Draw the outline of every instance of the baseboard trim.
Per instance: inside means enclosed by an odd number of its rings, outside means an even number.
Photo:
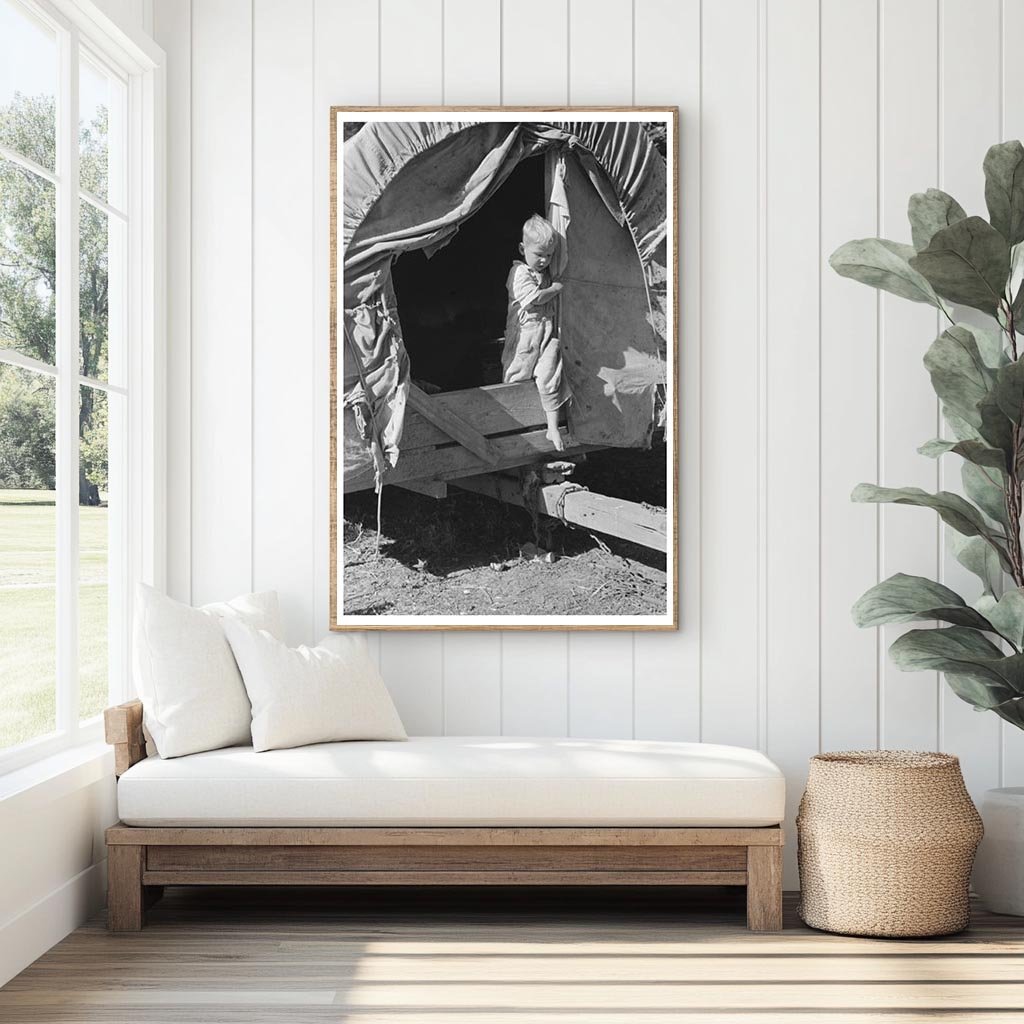
[[[106,859],[77,874],[51,893],[0,926],[0,986],[4,985],[44,953],[82,924],[105,903],[106,877]]]

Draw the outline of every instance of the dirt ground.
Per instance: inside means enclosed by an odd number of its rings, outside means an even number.
[[[528,511],[450,486],[448,498],[438,500],[392,486],[383,489],[380,555],[376,556],[376,497],[371,491],[345,496],[343,521],[344,607],[346,615],[648,615],[664,613],[666,606],[666,556],[627,542],[563,526],[559,521],[541,516],[536,529]],[[664,508],[666,489],[665,447],[657,444],[648,452],[608,450],[591,454],[572,480],[598,492]],[[553,553],[553,562],[532,557],[531,544]]]

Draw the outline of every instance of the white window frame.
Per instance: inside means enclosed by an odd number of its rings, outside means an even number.
[[[124,596],[120,608],[111,603],[108,615],[115,620],[116,649],[109,650],[111,704],[131,697],[131,615],[135,584],[141,580],[163,589],[165,582],[165,264],[165,58],[162,50],[148,38],[117,25],[89,0],[15,0],[57,33],[59,61],[57,109],[57,165],[53,173],[0,146],[0,154],[53,182],[56,186],[57,260],[56,367],[7,351],[2,361],[57,378],[57,626],[56,731],[0,753],[0,775],[76,746],[102,738],[102,719],[79,722],[78,575],[78,391],[82,384],[125,395],[127,403],[121,517],[124,548],[119,556],[110,552],[108,571],[119,575],[119,587],[111,586],[111,597]],[[121,214],[92,197],[88,201],[127,222],[124,387],[79,376],[78,269],[79,146],[78,141],[78,57],[83,47],[126,83],[127,91],[125,197]]]

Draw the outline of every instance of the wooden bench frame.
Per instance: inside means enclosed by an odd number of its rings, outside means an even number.
[[[138,931],[143,925],[146,908],[161,897],[165,885],[674,885],[746,885],[747,925],[753,931],[779,931],[782,926],[782,828],[560,827],[135,827],[118,824],[108,829],[108,927],[113,931]],[[105,711],[106,740],[115,748],[115,771],[118,776],[146,756],[141,702],[133,701]]]

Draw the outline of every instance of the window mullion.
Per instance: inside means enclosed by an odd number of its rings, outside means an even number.
[[[57,122],[58,140],[57,150],[58,184],[57,195],[57,571],[58,598],[57,677],[57,729],[69,734],[77,733],[79,716],[79,666],[78,635],[79,383],[79,245],[78,40],[76,30],[60,32],[60,93]]]

